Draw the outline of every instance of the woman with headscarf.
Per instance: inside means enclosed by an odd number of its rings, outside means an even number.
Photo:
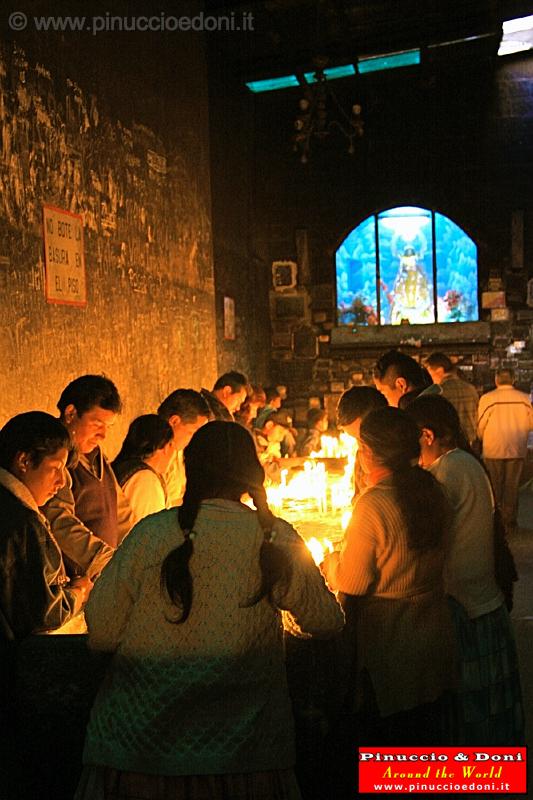
[[[291,526],[270,514],[263,485],[264,475],[250,434],[238,423],[214,421],[197,430],[184,452],[187,482],[183,505],[142,520],[122,545],[96,585],[87,613],[90,648],[114,653],[110,670],[93,706],[84,753],[85,768],[76,797],[80,800],[107,798],[231,798],[235,800],[296,800],[300,794],[294,778],[293,726],[284,665],[282,610],[292,631],[327,636],[343,628],[343,614],[333,595],[329,592],[304,543]],[[251,495],[255,511],[240,502],[245,494]]]

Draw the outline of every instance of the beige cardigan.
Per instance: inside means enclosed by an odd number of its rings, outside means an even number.
[[[333,589],[359,597],[356,615],[357,637],[357,672],[367,670],[371,678],[381,715],[385,716],[435,700],[450,686],[454,661],[453,629],[443,589],[442,575],[444,554],[440,548],[423,553],[408,549],[406,529],[395,499],[395,491],[388,477],[375,486],[367,489],[358,496],[340,553],[334,553],[327,559],[324,567],[328,582]]]

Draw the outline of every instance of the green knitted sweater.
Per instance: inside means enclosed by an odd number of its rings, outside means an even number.
[[[222,500],[204,501],[195,524],[194,552],[190,564],[194,587],[191,615],[183,625],[169,622],[177,613],[160,590],[160,567],[165,555],[183,541],[175,508],[145,518],[131,532],[95,585],[86,611],[91,648],[115,652],[109,672],[95,702],[88,729],[84,757],[85,763],[144,773],[168,775],[221,774],[290,768],[294,764],[293,726],[285,673],[281,608],[289,612],[291,628],[309,634],[331,635],[343,627],[343,614],[297,533],[283,520],[276,520],[274,544],[287,550],[293,566],[290,582],[275,588],[273,605],[266,600],[246,609],[243,605],[260,586],[259,551],[264,537],[255,512],[238,503]]]

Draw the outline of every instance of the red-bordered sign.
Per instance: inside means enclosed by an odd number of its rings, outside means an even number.
[[[85,307],[87,303],[86,278],[83,237],[83,216],[43,204],[44,255],[45,259],[45,290],[46,298],[49,303],[72,305]]]
[[[481,746],[460,748],[442,747],[428,748],[382,747],[359,747],[359,792],[379,794],[428,794],[435,793],[446,794],[471,793],[489,796],[496,794],[525,794],[527,790],[527,747],[485,747]]]

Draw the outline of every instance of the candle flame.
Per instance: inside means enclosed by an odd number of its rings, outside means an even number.
[[[339,541],[350,520],[352,512],[353,482],[354,466],[357,444],[356,440],[343,432],[340,437],[322,435],[320,451],[313,453],[296,471],[282,468],[279,482],[275,483],[267,481],[266,488],[268,504],[274,514],[286,519],[301,530],[314,559],[318,565],[322,562],[326,553],[334,550],[331,540],[309,534],[314,527],[323,528],[326,535],[330,535],[335,542]],[[329,473],[324,462],[318,459],[346,459],[346,464],[343,472],[339,472],[339,465],[328,464]],[[282,459],[279,467],[283,466]]]
[[[328,539],[319,540],[312,536],[306,543],[308,548],[309,549],[314,560],[317,565],[321,564],[324,559],[326,553],[333,552],[334,548],[332,542]]]

